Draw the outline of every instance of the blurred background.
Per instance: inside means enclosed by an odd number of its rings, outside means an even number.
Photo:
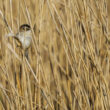
[[[110,27],[110,0],[58,0],[20,0],[0,0],[0,110],[110,110],[110,57],[110,35],[109,31]],[[32,31],[32,44],[29,49],[29,60],[27,60],[23,53],[23,49],[19,48],[16,40],[11,37],[7,38],[6,35],[12,32],[16,34],[19,30],[19,26],[23,24],[30,24]]]

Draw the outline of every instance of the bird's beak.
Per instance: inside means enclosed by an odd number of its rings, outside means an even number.
[[[11,37],[15,37],[15,34],[13,33],[7,33],[9,34],[5,35],[6,38]]]

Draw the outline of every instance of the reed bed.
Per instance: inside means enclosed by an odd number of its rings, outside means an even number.
[[[4,0],[0,0],[0,110],[110,110],[110,48],[109,17],[108,10],[110,9],[106,8],[110,5],[109,1],[103,0]],[[30,24],[32,31],[32,44],[29,50],[29,61],[22,53],[22,49],[18,47],[15,39],[11,38],[7,38],[6,35],[11,32],[16,33],[18,30],[20,25],[25,24]]]

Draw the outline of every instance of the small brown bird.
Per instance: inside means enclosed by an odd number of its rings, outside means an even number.
[[[26,50],[27,49],[30,47],[32,39],[32,35],[31,28],[28,24],[24,24],[20,26],[19,31],[14,37],[14,38],[18,40],[21,45],[22,49]]]
[[[18,40],[20,43],[22,48],[25,52],[25,56],[27,57],[28,60],[28,48],[30,47],[32,39],[32,34],[30,25],[26,24],[24,24],[20,26],[19,31],[14,38]]]
[[[30,47],[32,39],[32,34],[30,25],[26,24],[24,24],[20,26],[19,31],[17,34],[11,34],[13,35],[9,34],[7,35],[10,36],[10,35],[14,38],[19,42],[20,46],[24,51],[25,53],[25,55],[28,59],[28,48]]]

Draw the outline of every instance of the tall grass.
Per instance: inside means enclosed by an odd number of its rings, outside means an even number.
[[[108,18],[107,5],[106,0],[6,0],[2,1],[2,0],[0,2],[0,110],[109,110],[110,108],[110,68],[110,56],[109,43],[110,45]],[[23,57],[23,50],[18,47],[17,46],[15,39],[4,37],[11,31],[15,34],[18,30],[20,25],[25,23],[29,24],[32,28],[32,32],[33,36],[31,48],[30,46],[29,50],[29,59],[28,61],[24,55]],[[7,23],[3,20],[6,19]]]

